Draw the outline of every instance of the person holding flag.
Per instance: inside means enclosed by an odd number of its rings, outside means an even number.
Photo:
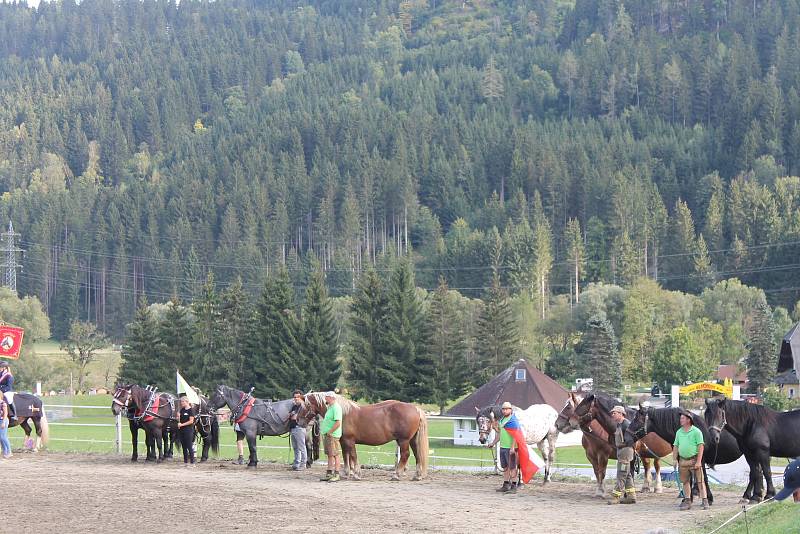
[[[14,377],[10,369],[10,364],[5,361],[0,361],[0,391],[3,395],[8,406],[8,417],[10,420],[15,419],[15,408],[13,404],[13,391]]]
[[[531,460],[521,425],[513,413],[513,408],[510,402],[506,401],[501,406],[502,417],[499,422],[495,422],[496,437],[494,442],[487,446],[491,448],[500,442],[500,462],[504,472],[504,483],[496,491],[506,493],[517,493],[517,462],[521,473],[521,482],[527,484],[538,470],[536,464]]]

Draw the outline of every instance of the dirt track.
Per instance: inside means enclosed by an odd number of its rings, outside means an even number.
[[[492,490],[500,484],[496,476],[434,472],[426,482],[389,482],[387,472],[366,470],[362,482],[319,483],[322,467],[296,474],[282,465],[264,464],[255,471],[216,460],[189,470],[176,461],[160,465],[132,464],[119,457],[38,453],[18,455],[0,464],[4,486],[12,490],[14,513],[6,514],[0,527],[1,532],[171,532],[265,532],[269,531],[342,532],[483,532],[620,532],[643,533],[659,527],[674,533],[708,518],[710,513],[727,516],[736,510],[737,494],[720,493],[713,512],[697,510],[681,513],[675,510],[677,489],[668,487],[662,495],[641,495],[636,505],[610,507],[594,496],[590,483],[553,483],[545,489],[538,480],[515,496],[499,495]]]

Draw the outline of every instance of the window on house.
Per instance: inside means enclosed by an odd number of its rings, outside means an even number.
[[[790,399],[794,398],[795,394],[795,390],[794,388],[790,388],[789,390],[789,394],[788,395]]]
[[[524,369],[517,369],[516,371],[516,375],[515,377],[516,381],[525,381],[526,379],[526,370]]]

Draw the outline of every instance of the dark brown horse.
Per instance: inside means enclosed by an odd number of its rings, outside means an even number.
[[[36,451],[41,447],[47,445],[49,438],[49,427],[42,400],[38,397],[34,395],[25,393],[14,393],[15,418],[9,418],[9,429],[19,425],[25,432],[25,448]],[[28,421],[33,421],[37,436],[35,443],[31,436],[32,429]]]
[[[137,453],[137,436],[139,427],[145,430],[147,450],[147,461],[155,461],[159,463],[172,456],[172,448],[177,432],[177,415],[179,411],[177,398],[168,393],[158,393],[153,390],[136,385],[118,385],[114,393],[111,409],[115,416],[124,409],[133,414],[129,418],[134,450],[132,461],[136,461]],[[158,451],[157,457],[155,453],[156,447]]]
[[[356,480],[360,479],[360,468],[357,457],[356,444],[379,446],[395,440],[400,448],[400,458],[396,465],[392,480],[399,480],[405,471],[409,456],[409,447],[413,452],[418,466],[414,480],[418,480],[427,477],[428,452],[429,450],[427,417],[423,411],[415,405],[395,400],[388,400],[375,404],[362,406],[350,400],[337,396],[336,401],[342,407],[342,435],[340,442],[342,451],[345,476],[351,476]],[[297,419],[307,420],[318,415],[324,416],[327,410],[324,393],[310,392],[305,395],[303,405]]]
[[[581,414],[576,414],[576,410],[583,399],[572,392],[556,422],[556,426],[561,432],[566,433],[578,428],[583,432],[582,442],[587,458],[592,465],[597,481],[596,496],[604,497],[604,480],[609,459],[616,459],[616,447],[612,445],[613,432],[601,423],[602,418],[596,406]],[[671,446],[655,434],[649,434],[635,443],[635,449],[642,461],[645,472],[645,479],[642,492],[650,492],[652,483],[650,471],[651,461],[654,465],[656,473],[653,491],[660,494],[663,490],[660,473],[661,469],[660,458],[671,454]]]

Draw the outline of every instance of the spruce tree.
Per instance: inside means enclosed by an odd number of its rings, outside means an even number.
[[[429,321],[431,328],[431,351],[434,361],[434,384],[433,399],[440,408],[440,413],[444,412],[447,402],[464,394],[468,383],[470,369],[466,361],[466,337],[462,322],[457,315],[454,302],[445,278],[440,276],[439,284],[431,299],[429,315]]]
[[[430,402],[433,392],[433,362],[429,349],[429,335],[427,319],[415,286],[410,260],[404,259],[398,262],[393,270],[387,295],[388,309],[386,329],[388,350],[387,357],[396,359],[404,375],[402,387],[394,395],[401,400],[423,402]]]
[[[403,386],[404,375],[403,370],[396,359],[389,357],[387,353],[387,330],[388,301],[382,281],[373,269],[369,269],[359,277],[351,308],[351,326],[350,355],[348,366],[347,381],[354,397],[372,402],[393,397]]]
[[[341,374],[341,370],[338,358],[338,338],[332,310],[332,305],[327,293],[323,272],[318,265],[311,276],[306,292],[306,298],[302,314],[302,335],[300,339],[300,351],[303,355],[303,359],[308,363],[309,383],[314,389],[329,389],[335,387]]]
[[[120,383],[145,385],[149,383],[152,368],[155,364],[160,348],[160,340],[157,325],[148,306],[146,297],[141,296],[134,321],[128,325],[128,330],[122,347],[122,362],[119,372]]]
[[[222,359],[221,350],[227,341],[223,337],[219,298],[216,291],[213,273],[209,273],[205,282],[200,289],[199,295],[192,303],[193,314],[195,318],[193,338],[193,354],[191,367],[182,372],[182,376],[192,384],[208,390],[214,386],[214,377],[225,375],[226,362]]]
[[[175,371],[180,370],[181,374],[194,385],[192,381],[199,378],[197,371],[194,367],[194,363],[192,354],[194,345],[192,328],[188,310],[178,302],[176,298],[167,303],[166,311],[162,319],[158,323],[159,336],[162,342],[161,347],[159,364],[153,368],[158,371],[158,376],[152,379],[162,390],[171,391],[175,388]]]
[[[519,332],[506,289],[502,287],[497,269],[495,269],[490,286],[483,299],[483,304],[477,326],[476,357],[476,368],[473,377],[473,383],[476,387],[482,385],[515,362],[519,354]]]
[[[241,278],[237,278],[221,295],[221,311],[223,336],[226,341],[221,350],[225,364],[227,375],[216,377],[216,381],[228,383],[237,388],[243,387],[249,373],[248,357],[252,349],[253,309],[243,289]]]
[[[777,365],[777,347],[772,335],[773,327],[772,310],[763,298],[756,306],[748,344],[748,352],[746,360],[749,388],[752,392],[759,393],[770,384],[775,374]]]
[[[288,398],[293,390],[299,388],[307,391],[309,379],[308,365],[299,350],[297,339],[298,323],[294,310],[294,296],[288,273],[284,268],[277,273],[268,277],[257,308],[253,337],[256,344],[253,349],[253,384],[260,395],[271,398]]]
[[[622,368],[620,356],[617,349],[617,342],[612,325],[604,316],[596,314],[587,321],[586,328],[581,341],[579,351],[579,365],[586,374],[593,379],[594,390],[614,395],[621,391],[622,375]]]

